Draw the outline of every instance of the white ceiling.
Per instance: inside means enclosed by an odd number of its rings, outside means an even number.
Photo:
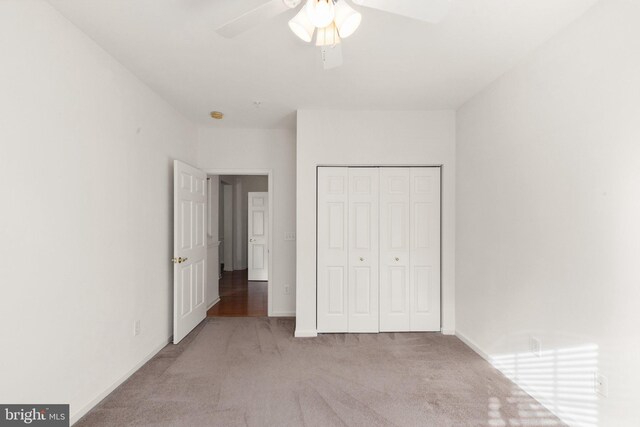
[[[510,68],[525,55],[586,11],[597,0],[452,0],[452,10],[442,23],[433,25],[357,6],[363,15],[362,25],[354,35],[343,41],[344,64],[341,68],[324,71],[318,48],[300,41],[288,28],[287,22],[296,12],[291,11],[233,39],[224,39],[213,30],[221,23],[265,0],[49,0],[50,3],[186,116],[203,125],[220,127],[269,128],[295,128],[295,110],[302,108],[381,110],[427,110],[456,108]],[[211,110],[222,110],[226,115],[223,121],[214,121],[207,116]],[[257,110],[252,103],[261,100],[262,106]]]

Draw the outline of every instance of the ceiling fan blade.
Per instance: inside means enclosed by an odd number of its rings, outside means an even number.
[[[260,6],[255,8],[228,22],[217,28],[216,31],[221,35],[228,38],[232,38],[284,12],[290,10],[283,0],[269,0],[269,1]]]
[[[446,15],[450,6],[450,0],[352,0],[355,4],[419,20],[431,23],[439,23]]]
[[[342,49],[341,44],[337,44],[332,46],[325,46],[321,47],[321,52],[323,64],[325,70],[340,67],[343,63]]]

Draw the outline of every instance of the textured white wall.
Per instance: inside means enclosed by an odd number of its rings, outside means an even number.
[[[0,401],[6,403],[45,402],[70,403],[73,420],[147,357],[164,345],[172,334],[172,176],[172,159],[195,162],[196,129],[98,46],[43,1],[0,0],[0,146],[0,242],[0,264],[2,296],[0,300],[0,335],[3,341],[0,356]],[[133,337],[134,320],[141,320],[141,335]]]
[[[297,267],[296,334],[300,336],[314,335],[316,331],[316,166],[324,165],[444,165],[442,171],[442,302],[443,330],[453,333],[455,326],[454,300],[455,296],[454,260],[455,224],[455,113],[451,111],[420,112],[384,111],[371,112],[353,111],[325,111],[304,110],[298,111],[297,140]]]
[[[608,0],[599,2],[593,9],[458,111],[457,171],[456,330],[512,377],[572,425],[639,426],[640,342],[640,269],[640,55],[640,2],[633,0]],[[593,372],[597,369],[609,379],[609,397],[594,395]],[[529,336],[541,339],[543,358],[530,356]]]
[[[295,314],[295,277],[296,241],[284,241],[284,232],[295,232],[295,159],[296,147],[295,132],[288,130],[255,130],[199,128],[198,165],[202,170],[225,169],[236,172],[247,169],[272,170],[273,176],[273,239],[273,271],[269,273],[272,282],[273,314],[277,316]],[[285,294],[285,286],[289,287],[291,293]]]

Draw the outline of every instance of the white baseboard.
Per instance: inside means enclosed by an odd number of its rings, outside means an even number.
[[[207,307],[207,311],[208,310],[218,303],[219,301],[220,303],[220,299],[219,297]]]
[[[479,347],[475,342],[459,331],[454,331],[455,336],[457,337],[464,343],[480,356],[487,361],[493,365],[491,361],[490,356]]]
[[[92,409],[96,406],[112,392],[123,383],[132,375],[159,352],[168,344],[172,342],[172,337],[162,341],[160,345],[153,350],[124,375],[82,408],[70,415],[70,425],[72,425],[78,421]]]
[[[300,330],[296,329],[294,335],[297,338],[304,338],[317,337],[318,333],[317,334],[317,330]]]
[[[451,329],[441,329],[441,333],[444,335],[456,335],[456,331]]]
[[[276,312],[270,314],[269,317],[296,317],[296,313],[294,312]]]

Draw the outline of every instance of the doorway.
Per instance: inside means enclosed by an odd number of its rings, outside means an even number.
[[[271,220],[271,199],[269,174],[225,174],[215,175],[209,174],[213,181],[218,183],[218,208],[211,210],[212,223],[217,224],[219,240],[218,244],[219,250],[218,281],[219,301],[210,308],[206,314],[210,317],[225,316],[240,317],[260,317],[269,315],[269,290]]]

